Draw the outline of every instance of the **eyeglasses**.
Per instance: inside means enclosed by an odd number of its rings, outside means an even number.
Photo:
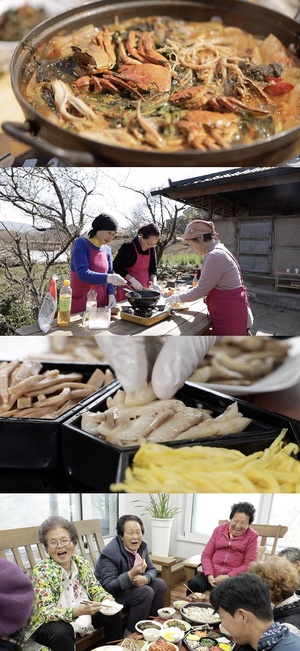
[[[54,549],[58,547],[59,545],[64,546],[68,546],[72,541],[68,538],[64,538],[60,540],[52,540],[47,543],[47,547],[51,549]]]

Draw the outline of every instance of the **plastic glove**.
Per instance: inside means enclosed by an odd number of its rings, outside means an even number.
[[[111,294],[108,297],[108,307],[112,309],[113,308],[114,308],[116,304],[116,300],[115,295]]]
[[[128,281],[131,286],[132,286],[134,290],[141,290],[143,289],[143,285],[136,279],[134,277],[130,277],[129,281]]]
[[[127,284],[127,282],[121,275],[113,273],[114,274],[107,274],[107,283],[110,283],[116,286],[122,286]]]
[[[177,337],[175,342],[173,337],[164,338],[160,337],[139,337],[117,336],[109,338],[96,335],[95,338],[105,357],[114,370],[119,381],[127,393],[139,391],[144,384],[151,381],[155,395],[161,399],[170,399],[196,369],[200,362],[217,340],[217,336],[183,336]]]
[[[178,293],[175,293],[165,298],[165,305],[172,307],[172,305],[174,305],[180,303],[181,303],[181,297],[182,295]]]
[[[158,282],[152,282],[152,289],[155,291],[160,292],[158,293],[162,294],[162,290],[160,286],[156,283]]]

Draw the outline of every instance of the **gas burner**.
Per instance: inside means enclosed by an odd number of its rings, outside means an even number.
[[[143,317],[144,318],[148,318],[152,316],[156,313],[156,309],[154,308],[148,307],[144,307],[140,306],[142,307],[136,307],[133,311],[133,313],[137,316]]]

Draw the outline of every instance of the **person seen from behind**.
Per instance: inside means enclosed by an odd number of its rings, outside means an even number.
[[[287,626],[274,621],[271,600],[269,590],[265,582],[257,575],[246,572],[236,576],[228,578],[213,589],[210,595],[210,602],[215,611],[219,614],[222,625],[234,641],[240,648],[249,645],[256,651],[300,651],[300,637],[291,632]]]

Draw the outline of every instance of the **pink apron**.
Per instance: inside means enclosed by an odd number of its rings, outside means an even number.
[[[87,294],[90,288],[90,284],[80,280],[75,272],[71,271],[72,300],[71,309],[71,314],[79,312],[85,311]],[[101,273],[108,273],[108,268],[109,268],[107,255],[105,250],[101,251],[96,249],[89,242],[90,250],[89,270]],[[99,308],[108,304],[107,291],[107,284],[103,285],[96,285],[97,297],[97,304]]]
[[[241,279],[242,285],[237,288],[229,290],[214,289],[209,292],[205,299],[212,322],[213,335],[247,335],[248,306],[250,306],[247,289],[244,284],[241,269],[238,261],[234,255],[228,252],[230,256],[238,267]]]
[[[247,324],[248,312],[247,310],[248,300],[246,287],[242,286],[235,289],[225,290],[214,289],[210,291],[205,300],[212,322],[213,335],[247,335]]]
[[[150,250],[148,250],[148,255],[143,255],[139,253],[136,246],[134,242],[132,242],[137,254],[137,259],[134,265],[127,269],[127,273],[131,275],[143,285],[143,287],[149,287],[149,274],[150,254]],[[116,294],[116,300],[121,301],[126,300],[126,292],[129,290],[123,290],[118,286]]]

